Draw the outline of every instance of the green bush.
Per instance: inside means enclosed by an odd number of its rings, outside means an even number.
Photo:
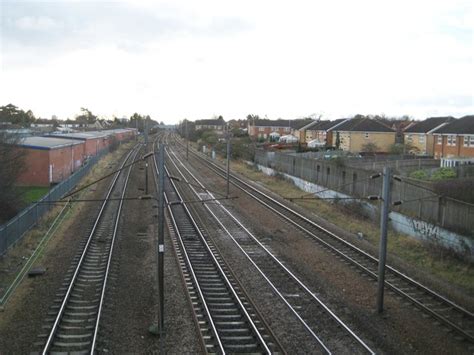
[[[410,173],[409,177],[416,179],[423,180],[427,180],[430,178],[425,170],[417,170]]]
[[[454,169],[450,168],[444,168],[446,167],[442,168],[441,168],[434,172],[431,177],[431,180],[438,181],[448,179],[456,178],[457,176],[456,172]]]

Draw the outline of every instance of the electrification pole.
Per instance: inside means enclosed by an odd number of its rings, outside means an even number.
[[[229,130],[227,130],[227,195],[225,196],[229,197],[229,188],[230,184],[229,184],[230,166],[230,138],[231,138]]]
[[[383,172],[383,183],[381,217],[381,232],[379,254],[378,277],[377,307],[378,314],[383,312],[384,294],[384,289],[385,267],[386,263],[387,241],[388,220],[390,201],[390,193],[391,171],[390,167],[384,167]]]
[[[148,115],[145,119],[145,128],[144,126],[145,134],[145,151],[149,150],[148,149]],[[145,164],[145,194],[148,194],[148,162],[146,159]]]
[[[186,141],[186,158],[188,161],[188,155],[189,147],[188,149],[189,141],[188,126],[187,122],[188,123],[186,119],[185,123],[185,127]]]
[[[161,338],[164,332],[164,173],[164,144],[161,142],[159,149],[159,158],[158,165],[159,172],[158,191],[158,276],[159,298],[159,333]],[[160,342],[163,342],[162,338]]]

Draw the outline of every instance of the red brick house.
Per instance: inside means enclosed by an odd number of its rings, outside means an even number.
[[[434,157],[440,159],[452,159],[445,165],[450,166],[461,164],[464,162],[474,162],[474,116],[467,116],[454,120],[433,132],[434,138]]]
[[[210,119],[196,120],[195,123],[195,128],[196,130],[207,129],[211,129],[217,131],[224,131],[225,129],[226,124],[225,120],[221,117],[217,118],[219,119]]]
[[[248,120],[248,133],[250,137],[264,139],[268,139],[271,133],[277,133],[281,136],[290,134],[291,130],[291,121],[281,119],[277,120],[261,119],[257,119],[253,120]]]

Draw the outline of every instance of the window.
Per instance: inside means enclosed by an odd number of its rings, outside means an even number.
[[[424,134],[420,134],[419,137],[419,142],[420,144],[424,144],[425,142],[425,136]]]
[[[464,146],[467,147],[473,147],[474,149],[474,135],[470,135],[472,136],[464,136]]]
[[[407,138],[407,142],[412,142],[413,138],[411,134],[408,134],[406,138]]]
[[[264,131],[264,127],[259,127],[259,131],[262,131],[260,132]]]
[[[368,139],[369,137],[369,133],[367,132],[365,132],[365,139]]]
[[[437,137],[437,144],[440,145],[442,144],[442,137],[443,136],[439,135]]]
[[[456,136],[452,135],[448,135],[447,140],[447,145],[452,146],[456,146]]]

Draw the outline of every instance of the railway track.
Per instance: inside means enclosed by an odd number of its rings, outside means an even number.
[[[291,207],[264,192],[235,175],[230,174],[231,184],[273,212],[281,218],[302,231],[320,245],[342,260],[354,266],[373,279],[377,279],[378,259],[314,222]],[[391,266],[387,265],[386,271],[385,286],[391,291],[408,301],[444,326],[455,335],[458,340],[464,340],[474,345],[474,314],[470,311],[420,283]],[[198,161],[223,178],[226,178],[226,171],[222,167],[193,151],[188,151]],[[182,150],[183,145],[178,142]]]
[[[131,168],[123,169],[127,163],[134,162],[139,150],[136,146],[127,155],[121,165],[121,170],[115,174],[87,239],[82,245],[83,249],[74,259],[75,266],[69,269],[66,275],[66,279],[59,291],[52,307],[53,315],[46,320],[46,324],[42,327],[49,331],[39,336],[42,340],[36,344],[41,346],[41,353],[95,353],[97,339],[110,265],[119,223],[124,194],[126,190]]]
[[[168,221],[171,232],[173,246],[178,259],[198,327],[201,335],[203,351],[209,353],[283,353],[281,347],[260,317],[258,312],[251,303],[214,247],[208,243],[202,231],[195,221],[174,182],[169,179],[165,179],[165,200],[169,217]],[[158,172],[155,163],[155,172]]]
[[[373,354],[374,353],[367,344],[363,341],[333,312],[281,261],[266,247],[223,205],[218,200],[211,204],[204,204],[211,217],[220,228],[222,234],[231,239],[250,262],[256,270],[270,286],[278,298],[287,306],[290,311],[312,337],[323,353]],[[190,186],[194,193],[194,197],[203,200],[211,200],[215,198],[213,194],[207,190],[202,183],[179,159],[174,153],[170,151],[170,154],[176,162],[172,161],[176,171],[182,176],[183,181]],[[193,186],[201,186],[201,191],[197,191]]]

